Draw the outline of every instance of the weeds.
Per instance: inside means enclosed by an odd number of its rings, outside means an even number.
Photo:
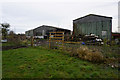
[[[104,61],[104,57],[103,56],[99,51],[95,50],[93,51],[87,48],[89,47],[86,46],[82,46],[76,49],[77,48],[66,48],[65,46],[64,50],[67,50],[70,54],[70,56],[74,56],[79,58],[85,60],[93,62],[103,62]]]

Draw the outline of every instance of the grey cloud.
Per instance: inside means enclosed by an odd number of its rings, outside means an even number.
[[[8,22],[12,25],[12,29],[16,28],[16,32],[25,32],[23,31],[27,30],[31,28],[34,28],[43,24],[44,25],[51,25],[58,26],[70,29],[72,30],[72,20],[86,15],[90,13],[99,14],[106,15],[104,16],[110,15],[111,17],[111,15],[115,18],[117,17],[117,13],[116,6],[117,6],[116,1],[110,0],[114,2],[106,2],[102,1],[96,2],[92,1],[86,2],[78,1],[71,0],[70,2],[68,1],[63,1],[59,3],[60,2],[44,2],[40,3],[40,2],[37,3],[33,1],[33,3],[25,2],[17,2],[3,3],[2,6],[2,20]],[[113,27],[115,25],[116,23],[113,23]],[[110,9],[113,8],[113,10]],[[113,29],[114,31],[114,28]]]

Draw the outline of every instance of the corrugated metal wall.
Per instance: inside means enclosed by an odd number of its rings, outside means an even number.
[[[30,30],[25,32],[26,36],[34,36],[33,31],[34,30]]]
[[[89,23],[90,17],[88,21],[87,19],[85,23],[85,18],[83,22],[83,18],[81,21],[81,19],[76,21],[73,21],[73,31],[75,35],[80,35],[78,34],[87,35],[91,33],[96,35],[100,37],[98,38],[106,39],[104,38],[111,40],[111,35],[112,27],[112,23],[111,19],[105,20],[100,20],[101,18],[97,21],[93,20],[95,21],[90,21]],[[101,32],[106,32],[106,35],[102,35],[103,33]],[[92,17],[91,20],[93,19]],[[98,20],[98,17],[97,18]]]
[[[44,30],[44,34],[47,35],[50,33],[48,32],[55,31],[57,29],[55,28],[50,27],[42,26],[40,27],[39,27],[35,29],[34,30],[34,35],[37,36],[43,36],[42,32],[43,34],[43,30]]]

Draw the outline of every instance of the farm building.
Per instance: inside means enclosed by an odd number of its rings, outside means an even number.
[[[101,15],[90,14],[88,15],[83,17],[73,20],[73,34],[77,36],[78,35],[85,35],[94,34],[100,38],[105,39],[111,40],[112,32],[112,17],[101,16]]]
[[[65,35],[70,35],[71,33],[71,31],[67,29],[59,28],[51,26],[43,25],[41,26],[36,28],[32,30],[26,31],[25,34],[26,32],[26,36],[37,36],[43,38],[44,37],[48,37],[49,36],[49,32],[64,32]]]
[[[114,39],[120,39],[120,33],[112,33],[113,40]]]
[[[116,41],[114,42],[119,45],[120,45],[120,33],[112,33],[112,39]]]

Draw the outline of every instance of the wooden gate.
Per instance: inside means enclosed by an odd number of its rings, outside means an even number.
[[[63,48],[64,42],[64,32],[50,32],[49,35],[49,48],[61,47],[62,46]]]

